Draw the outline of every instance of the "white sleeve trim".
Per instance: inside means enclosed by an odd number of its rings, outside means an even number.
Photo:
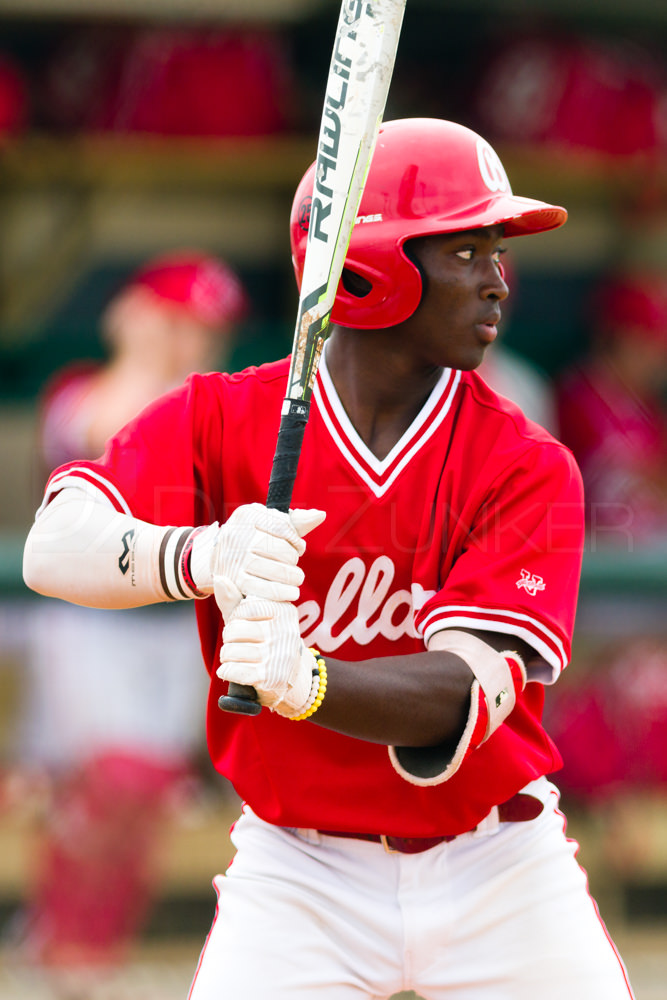
[[[44,498],[37,512],[37,517],[51,501],[56,493],[68,487],[72,487],[82,491],[98,502],[102,502],[128,515],[133,514],[127,502],[115,485],[97,471],[86,466],[78,467],[74,466],[52,476],[48,482]]]
[[[528,669],[528,681],[537,681],[549,685],[555,683],[568,661],[563,643],[558,636],[533,617],[524,614],[497,609],[480,609],[455,606],[437,608],[429,615],[421,629],[426,646],[434,634],[446,629],[469,629],[475,631],[490,631],[513,636],[521,639],[533,648],[544,661],[544,665],[532,666]],[[480,617],[464,613],[469,611],[479,613]]]

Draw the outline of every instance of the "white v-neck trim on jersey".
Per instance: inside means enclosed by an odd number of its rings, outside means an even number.
[[[352,424],[340,400],[327,367],[325,346],[313,394],[323,419],[340,452],[377,498],[383,496],[415,454],[419,451],[441,424],[449,412],[461,378],[461,371],[445,368],[426,402],[411,424],[384,459],[380,459],[369,449]]]

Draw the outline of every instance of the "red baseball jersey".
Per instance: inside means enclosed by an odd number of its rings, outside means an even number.
[[[580,474],[569,451],[492,390],[475,374],[446,369],[420,413],[385,459],[375,457],[355,432],[338,398],[324,360],[319,372],[291,505],[326,509],[326,522],[308,536],[299,609],[303,639],[326,655],[351,661],[423,651],[430,634],[447,627],[497,631],[527,640],[539,658],[531,673],[532,680],[550,683],[568,662],[583,544],[583,506]],[[531,780],[560,766],[560,756],[541,725],[544,683],[529,683],[509,718],[447,782],[426,787],[410,784],[393,769],[386,747],[331,732],[312,722],[294,723],[266,710],[254,719],[222,713],[216,704],[227,685],[216,676],[222,624],[213,596],[196,603],[203,655],[212,678],[207,730],[211,759],[258,815],[279,825],[421,837],[465,832]],[[117,509],[158,524],[197,525],[225,519],[239,504],[265,500],[288,373],[288,359],[232,375],[193,375],[182,387],[154,402],[112,439],[100,462],[71,463],[52,474],[49,489],[55,492],[68,476],[105,496]]]

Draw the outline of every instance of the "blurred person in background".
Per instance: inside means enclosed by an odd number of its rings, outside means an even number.
[[[29,899],[12,927],[13,944],[24,961],[51,971],[57,988],[67,988],[67,996],[83,996],[104,969],[117,967],[146,922],[154,896],[156,865],[166,819],[195,773],[194,761],[201,744],[207,685],[206,673],[199,669],[200,656],[192,608],[140,608],[131,613],[94,610],[62,602],[45,601],[36,607],[30,621],[25,703],[18,748],[23,765],[49,775],[51,790],[41,841],[33,863]],[[248,299],[238,277],[224,262],[201,253],[187,251],[164,255],[143,265],[112,299],[101,319],[101,330],[110,352],[106,364],[72,364],[56,375],[42,394],[39,451],[45,468],[83,456],[93,458],[103,453],[107,439],[152,400],[180,384],[189,374],[226,366]]]
[[[590,315],[591,341],[586,355],[563,376],[558,393],[560,438],[574,451],[584,478],[590,550],[608,549],[626,553],[667,545],[667,275],[623,271],[605,276],[592,293]],[[553,691],[548,708],[548,726],[562,753],[564,766],[559,776],[559,787],[599,825],[601,859],[617,876],[632,879],[652,855],[661,835],[654,806],[667,789],[667,642],[662,619],[651,629],[646,623],[604,639],[578,656],[577,682]]]
[[[664,806],[667,787],[667,641],[658,633],[615,637],[596,646],[586,655],[577,657],[578,680],[554,692],[548,710],[549,727],[561,750],[564,765],[559,774],[559,786],[573,807],[583,811],[594,821],[598,837],[598,860],[615,873],[615,884],[631,880],[652,864],[654,858],[664,855]]]
[[[503,275],[510,293],[503,305],[503,316],[498,329],[499,337],[485,354],[478,371],[489,385],[497,392],[517,403],[527,417],[557,436],[557,421],[555,395],[551,381],[542,370],[517,351],[507,346],[505,340],[508,327],[511,322],[512,303],[516,300],[518,281],[515,267],[507,258],[507,253],[502,262]]]
[[[622,547],[626,552],[650,544],[667,544],[667,409],[665,395],[667,388],[667,274],[625,273],[606,276],[592,295],[590,318],[592,334],[587,354],[561,378],[558,390],[558,417],[561,440],[574,452],[584,478],[587,516],[591,545],[595,549],[609,546]]]

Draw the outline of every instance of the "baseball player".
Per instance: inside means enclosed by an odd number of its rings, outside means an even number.
[[[601,922],[558,809],[558,791],[547,777],[561,760],[540,722],[545,691],[568,662],[583,544],[581,480],[570,452],[488,387],[474,371],[494,338],[507,288],[500,265],[503,239],[555,228],[567,219],[563,208],[514,196],[499,158],[484,139],[459,124],[408,118],[383,125],[351,242],[314,396],[289,515],[263,507],[289,368],[287,359],[234,375],[195,375],[112,437],[100,462],[73,462],[53,472],[25,550],[25,579],[31,588],[72,601],[114,608],[194,598],[204,657],[211,676],[207,742],[216,768],[231,779],[245,804],[231,835],[238,852],[226,874],[215,877],[218,908],[192,984],[190,999],[382,998],[412,988],[428,1000],[620,1000],[632,996],[625,970]],[[297,282],[302,275],[313,167],[297,189],[290,226]],[[222,713],[217,704],[229,681],[254,686],[264,709],[254,718]]]

